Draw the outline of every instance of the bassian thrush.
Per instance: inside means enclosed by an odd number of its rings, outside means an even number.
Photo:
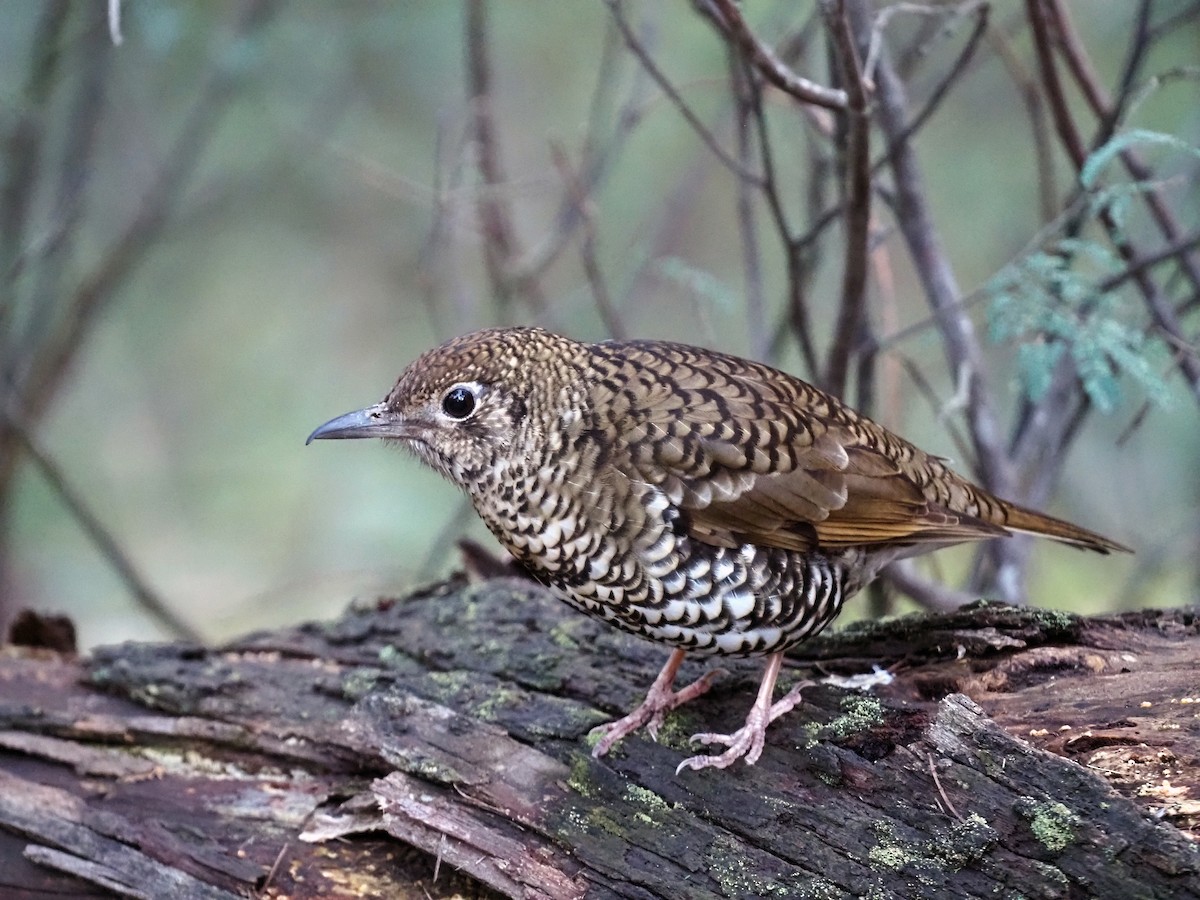
[[[601,727],[595,757],[643,725],[655,736],[667,712],[707,690],[711,674],[678,691],[674,679],[685,653],[768,657],[760,689],[743,727],[732,734],[700,734],[696,741],[726,745],[723,753],[690,757],[679,768],[726,767],[740,757],[752,765],[761,755],[767,725],[800,702],[798,687],[776,702],[772,697],[785,650],[825,628],[848,600],[890,562],[960,542],[1028,532],[1101,553],[1127,549],[1093,532],[1003,501],[963,479],[933,457],[813,386],[765,365],[697,347],[653,341],[581,343],[533,327],[484,330],[451,340],[411,363],[382,403],[334,419],[311,433],[313,439],[380,437],[406,447],[467,493],[489,529],[528,572],[569,604],[627,631],[675,648],[642,704],[626,717]]]

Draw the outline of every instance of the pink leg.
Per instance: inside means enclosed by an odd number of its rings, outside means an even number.
[[[621,719],[599,726],[591,731],[591,736],[600,735],[601,739],[593,749],[593,757],[599,758],[609,751],[617,742],[644,725],[652,738],[657,740],[657,734],[666,713],[706,692],[714,678],[723,671],[718,669],[709,672],[696,681],[679,691],[673,691],[674,679],[685,655],[685,650],[675,649],[655,680],[642,704]]]
[[[719,755],[699,755],[684,760],[677,768],[677,774],[685,768],[698,770],[709,767],[725,768],[743,756],[747,765],[753,765],[761,755],[764,745],[767,726],[778,717],[793,709],[801,700],[801,689],[810,686],[813,682],[803,682],[796,685],[782,700],[772,703],[773,693],[784,655],[780,652],[769,657],[756,700],[749,713],[742,728],[732,734],[701,733],[693,736],[693,740],[705,744],[719,743],[727,745],[728,749]]]

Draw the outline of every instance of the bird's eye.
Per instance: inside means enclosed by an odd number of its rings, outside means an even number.
[[[446,393],[442,401],[442,408],[445,413],[452,418],[461,420],[467,418],[475,410],[476,402],[475,396],[468,388],[461,386],[456,386]]]

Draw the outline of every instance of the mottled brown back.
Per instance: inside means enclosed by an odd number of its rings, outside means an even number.
[[[616,437],[610,464],[665,488],[689,514],[691,531],[699,540],[730,547],[745,542],[798,551],[835,550],[859,546],[944,544],[1003,535],[1013,530],[1039,534],[1102,553],[1124,548],[1095,533],[1002,501],[955,474],[942,462],[807,383],[766,366],[716,352],[665,342],[635,341],[590,345],[591,364],[599,374],[589,393],[594,411],[605,417]]]

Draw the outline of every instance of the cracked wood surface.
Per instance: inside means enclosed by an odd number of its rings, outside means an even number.
[[[753,696],[761,662],[734,661],[709,695],[672,714],[657,743],[635,735],[598,762],[588,754],[587,730],[637,703],[667,652],[579,615],[526,583],[500,579],[477,586],[451,582],[349,612],[335,621],[255,634],[215,650],[180,644],[130,644],[98,650],[85,661],[13,647],[0,654],[0,887],[6,896],[287,897],[903,897],[1200,898],[1200,676],[1200,616],[1195,608],[1092,619],[991,605],[852,628],[801,647],[783,680],[894,669],[895,681],[863,693],[828,682],[807,690],[803,706],[774,724],[758,766],[674,774],[694,731],[736,727]],[[706,661],[694,660],[680,678],[698,677]]]

